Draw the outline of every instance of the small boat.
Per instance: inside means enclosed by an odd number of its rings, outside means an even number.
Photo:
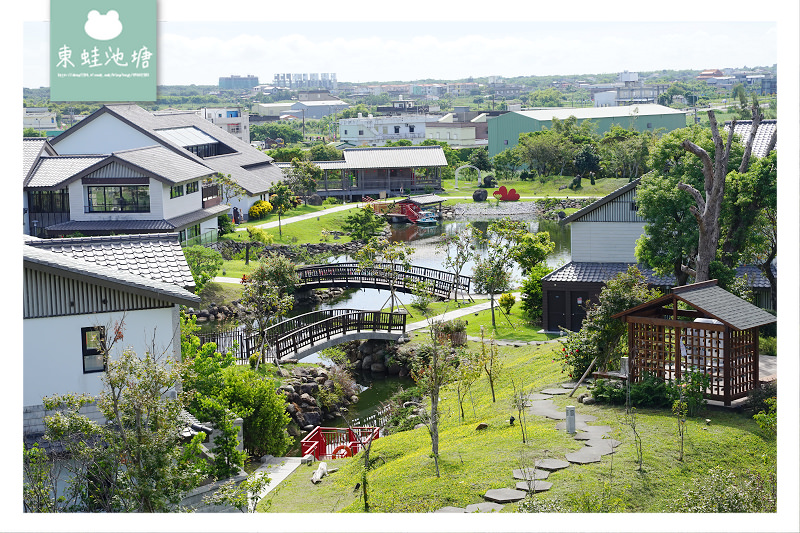
[[[434,214],[430,213],[423,213],[420,217],[416,222],[416,224],[421,225],[434,225],[438,224],[438,220]]]

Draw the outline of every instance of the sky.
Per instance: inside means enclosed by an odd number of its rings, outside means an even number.
[[[357,82],[433,79],[460,79],[469,77],[591,74],[661,70],[769,66],[777,63],[778,40],[776,24],[768,22],[480,22],[273,22],[191,22],[163,21],[158,26],[160,60],[158,78],[159,85],[216,85],[220,76],[253,74],[263,83],[271,83],[275,73],[336,73],[338,81]],[[24,24],[24,56],[23,87],[49,86],[47,57],[48,23],[32,22]],[[728,39],[732,35],[747,34],[749,39]],[[727,41],[726,47],[716,44]]]

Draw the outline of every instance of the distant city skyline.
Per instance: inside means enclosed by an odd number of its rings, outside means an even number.
[[[338,81],[358,83],[501,76],[583,75],[646,71],[771,66],[778,62],[778,36],[775,22],[462,22],[389,22],[385,21],[285,22],[168,22],[159,22],[159,85],[217,85],[220,77],[255,75],[261,84],[271,84],[275,73],[336,73]],[[48,58],[49,26],[47,22],[25,22],[23,26],[23,87],[33,88],[49,85]],[[746,35],[747,39],[730,39],[738,35]]]

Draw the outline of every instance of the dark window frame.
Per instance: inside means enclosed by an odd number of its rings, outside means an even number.
[[[184,187],[182,183],[181,185],[177,185],[171,186],[170,191],[170,199],[178,198],[184,196]]]
[[[87,340],[87,334],[94,332],[99,332],[99,342],[102,346],[102,340],[105,335],[105,326],[81,327],[82,360],[83,366],[83,373],[85,374],[103,372],[107,371],[107,362],[103,357],[103,353],[101,347],[97,347],[89,346]],[[97,360],[99,355],[103,363],[102,368],[96,368],[96,366],[87,370],[87,358]]]
[[[149,185],[86,185],[87,201],[84,213],[102,213],[115,212],[138,213],[150,213],[150,189]],[[126,200],[123,202],[115,202],[113,198],[109,199],[108,191],[111,190],[116,194],[119,200]],[[97,192],[102,189],[102,201],[97,202]],[[124,188],[128,192],[127,199],[123,192]]]
[[[199,190],[199,181],[193,181],[195,182],[190,182],[186,184],[185,193],[186,195],[198,192]]]

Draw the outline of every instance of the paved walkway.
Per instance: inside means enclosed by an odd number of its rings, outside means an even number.
[[[300,466],[301,457],[272,457],[268,462],[264,463],[256,469],[256,472],[264,472],[268,474],[270,478],[270,482],[259,494],[259,501],[292,473]]]
[[[365,204],[358,202],[333,206],[320,211],[305,214],[281,219],[281,226],[292,223],[319,217],[325,215],[336,212],[343,211],[359,207]],[[279,222],[277,220],[254,226],[262,229],[275,228],[279,226]],[[246,231],[248,227],[237,227],[235,231]]]

